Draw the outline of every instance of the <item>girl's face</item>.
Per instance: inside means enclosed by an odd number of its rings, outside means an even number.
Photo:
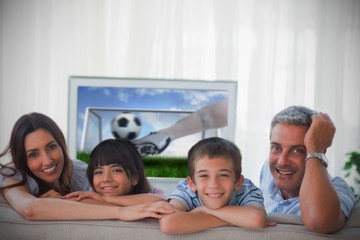
[[[137,185],[138,181],[137,177],[129,177],[125,170],[121,165],[116,164],[107,165],[101,166],[96,167],[93,174],[93,184],[96,192],[103,196],[117,196],[126,195],[130,193],[133,187]]]
[[[27,165],[31,172],[37,177],[42,180],[46,183],[51,185],[57,182],[63,170],[64,166],[64,157],[62,149],[55,139],[51,133],[44,129],[39,129],[31,133],[26,136],[24,141],[27,161]]]

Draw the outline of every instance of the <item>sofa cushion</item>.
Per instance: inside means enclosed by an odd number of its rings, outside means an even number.
[[[359,219],[360,215],[360,204],[358,203],[351,216],[347,222],[344,229],[334,234],[318,234],[310,232],[303,226],[300,217],[281,214],[270,214],[269,218],[278,222],[277,226],[273,227],[269,227],[259,230],[253,230],[229,226],[216,228],[192,234],[175,235],[167,235],[160,232],[157,220],[153,219],[147,219],[131,222],[127,222],[116,220],[78,221],[30,221],[26,220],[8,205],[1,194],[0,195],[0,235],[0,239],[38,240],[39,239],[59,240],[74,239],[78,240],[99,239],[116,240],[120,239],[151,240],[165,240],[169,239],[173,240],[180,239],[184,240],[196,239],[200,240],[205,239],[209,240],[214,239],[239,239],[243,240],[266,239],[274,239],[285,240],[289,239],[306,240],[310,239],[315,240],[324,240],[360,239],[360,223]]]
[[[4,197],[2,193],[0,193],[0,205],[2,203],[6,203],[6,199],[5,201]]]
[[[303,225],[303,223],[301,217],[297,215],[284,214],[274,213],[270,213],[272,214],[268,214],[268,220],[277,222],[278,224],[281,223],[286,224]]]
[[[360,228],[360,201],[358,201],[355,205],[350,216],[347,220],[346,225],[345,223],[345,228]]]

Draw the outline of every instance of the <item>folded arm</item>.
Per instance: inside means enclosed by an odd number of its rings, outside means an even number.
[[[179,211],[169,215],[163,215],[163,217],[159,219],[160,227],[161,232],[169,234],[180,234],[197,232],[212,228],[228,225],[228,223],[218,218],[208,214],[202,213]]]
[[[263,207],[257,204],[253,204],[245,206],[225,206],[219,209],[213,210],[208,208],[204,206],[198,207],[192,211],[208,214],[218,218],[232,225],[245,228],[254,229],[259,229],[265,227],[266,217],[266,213]]]

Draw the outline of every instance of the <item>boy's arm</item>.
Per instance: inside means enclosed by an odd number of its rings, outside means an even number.
[[[211,215],[220,219],[229,224],[245,228],[254,229],[259,229],[265,227],[266,217],[266,213],[263,207],[257,204],[250,204],[246,206],[225,206],[219,209],[213,210],[208,208],[204,206],[199,207],[194,211]]]
[[[179,211],[169,215],[163,215],[159,220],[160,225],[160,229],[163,233],[172,234],[180,234],[197,232],[212,228],[228,225],[228,223],[208,214],[201,213],[183,212]]]
[[[228,223],[214,216],[205,213],[195,212],[186,212],[185,206],[178,200],[173,199],[169,202],[176,207],[178,211],[172,214],[168,215],[163,215],[159,220],[160,225],[160,229],[163,233],[172,234],[179,234],[197,232],[205,230],[211,228],[223,226],[228,224]]]

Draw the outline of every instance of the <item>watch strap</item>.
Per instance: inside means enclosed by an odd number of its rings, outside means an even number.
[[[308,159],[313,158],[318,158],[321,162],[327,169],[328,165],[328,159],[327,161],[326,157],[324,153],[320,153],[312,152],[314,153],[309,153],[306,155],[305,162],[306,163]]]

